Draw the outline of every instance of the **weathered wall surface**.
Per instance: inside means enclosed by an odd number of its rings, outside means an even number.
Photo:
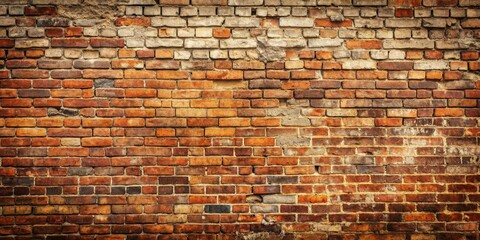
[[[480,86],[479,75],[480,0],[87,0],[0,0],[0,236],[7,238],[56,238],[60,235],[75,239],[354,239],[479,239]]]

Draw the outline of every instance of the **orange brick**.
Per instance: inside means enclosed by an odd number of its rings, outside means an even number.
[[[173,58],[174,56],[174,51],[170,49],[158,49],[156,50],[155,51],[155,57],[157,58],[164,59]]]
[[[375,126],[383,127],[387,127],[402,126],[403,120],[402,122],[402,118],[378,118],[376,119],[375,120]]]
[[[157,78],[160,79],[186,79],[189,77],[189,73],[186,71],[175,71],[163,70],[161,71],[157,71]]]
[[[213,31],[213,36],[216,38],[230,38],[231,32],[230,34],[230,29],[224,28],[214,28]]]
[[[46,136],[46,129],[38,128],[18,128],[16,132],[16,135],[20,137],[42,137]]]
[[[326,195],[299,195],[298,198],[298,202],[301,203],[309,203],[307,204],[316,203],[325,203],[329,200],[328,199]]]
[[[464,116],[464,109],[456,108],[439,108],[435,109],[435,116],[446,117],[455,117]]]
[[[113,142],[111,138],[103,138],[97,137],[95,138],[82,138],[82,146],[89,147],[102,147],[111,146]]]
[[[327,18],[323,19],[315,19],[315,26],[318,27],[352,27],[353,23],[353,21],[349,19],[345,19],[342,21],[338,22],[334,22],[329,19],[330,18]]]
[[[207,79],[216,80],[239,80],[243,79],[243,72],[241,71],[207,71],[207,76],[206,74]]]
[[[155,72],[156,71],[140,70],[125,70],[125,78],[130,79],[154,79],[156,75]]]
[[[151,23],[150,18],[144,17],[136,17],[134,18],[117,18],[115,21],[115,25],[118,26],[150,26]]]
[[[382,48],[382,41],[380,40],[347,40],[346,43],[346,47],[349,49],[378,49]]]
[[[273,146],[275,142],[275,139],[273,138],[245,138],[245,145],[250,146]]]

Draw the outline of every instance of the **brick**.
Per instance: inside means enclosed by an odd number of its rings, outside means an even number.
[[[387,5],[387,1],[385,0],[354,0],[353,3],[353,5],[358,6],[385,6]]]
[[[49,75],[48,70],[35,70],[19,69],[15,69],[13,70],[12,71],[12,77],[15,78],[36,79],[47,78],[49,77]]]
[[[49,28],[45,29],[45,35],[49,37],[62,37],[64,36],[64,32],[62,28]]]
[[[90,45],[95,48],[100,47],[121,48],[125,46],[125,42],[123,39],[119,39],[101,38],[93,38],[91,39],[90,40]]]
[[[56,8],[54,7],[40,7],[42,6],[36,7],[32,6],[28,6],[24,8],[24,14],[27,16],[32,16],[51,15],[56,15]]]
[[[0,39],[0,47],[5,48],[9,48],[14,47],[15,43],[16,42],[12,39]]]
[[[282,27],[313,27],[314,24],[312,19],[306,18],[290,17],[288,18],[280,18],[280,20],[279,25]]]
[[[79,210],[77,206],[37,206],[39,207],[34,207],[33,212],[34,210],[34,214],[50,215],[53,214],[78,214],[79,212]]]
[[[405,28],[420,27],[421,23],[421,20],[419,19],[387,19],[385,23],[385,26],[388,27]]]
[[[414,69],[424,70],[435,69],[448,69],[449,67],[448,63],[443,62],[439,61],[418,61],[414,63]]]
[[[229,39],[227,40],[220,40],[220,48],[223,49],[229,49],[242,48],[240,49],[247,48],[256,48],[257,46],[257,41],[256,41],[249,39]]]
[[[219,44],[219,41],[215,39],[185,39],[184,44],[185,49],[198,48],[206,49],[213,48],[213,49],[218,48]]]
[[[83,71],[83,77],[86,78],[90,78],[97,79],[102,78],[115,79],[122,78],[123,76],[123,71],[119,70],[92,70],[88,69]]]
[[[39,89],[32,90],[28,89],[22,89],[18,90],[18,96],[21,97],[39,98],[42,97],[48,97],[51,95],[49,90]]]
[[[145,42],[146,47],[152,48],[165,47],[182,47],[183,43],[183,40],[179,39],[170,39],[152,38],[147,38]]]
[[[113,142],[111,138],[82,138],[82,143],[81,141],[82,146],[89,147],[102,147],[111,146]]]
[[[66,29],[65,30],[65,36],[68,37],[78,37],[82,36],[83,32],[83,28],[79,27],[71,27]]]
[[[420,0],[395,0],[394,3],[395,6],[402,7],[417,7],[422,5],[422,1]]]
[[[72,67],[72,61],[70,60],[39,60],[38,63],[38,67],[44,69],[68,69]]]
[[[125,70],[124,74],[126,79],[154,79],[156,75],[157,74],[153,71],[135,70]],[[162,77],[157,77],[160,78]]]
[[[214,28],[213,31],[213,37],[222,39],[229,38],[230,38],[231,34],[230,29],[224,28]]]
[[[308,46],[312,48],[316,48],[331,47],[341,46],[343,42],[343,40],[341,39],[309,39],[308,42]]]
[[[157,18],[152,18],[151,23],[152,26],[159,27],[185,27],[186,25],[186,20],[178,17],[159,17]]]
[[[328,27],[326,28],[335,27],[352,27],[353,23],[353,21],[349,19],[345,19],[341,21],[332,21],[328,18],[324,18],[326,19],[315,19],[315,26],[318,27]]]
[[[349,49],[378,49],[382,48],[382,41],[380,40],[347,40],[346,43],[346,47]]]
[[[207,71],[207,79],[216,80],[239,80],[243,79],[243,72],[241,71]]]
[[[3,17],[1,18],[0,19],[0,26],[4,27],[11,26],[15,26],[15,19],[13,18],[7,18]]]
[[[16,40],[15,43],[15,48],[45,48],[49,46],[49,43],[47,39],[33,39],[29,40]],[[52,41],[52,45],[53,47],[53,43]]]
[[[37,26],[40,27],[65,27],[69,26],[69,20],[65,18],[41,18],[37,19]]]
[[[39,58],[43,56],[44,56],[44,50],[38,49],[30,49],[32,50],[27,50],[26,52],[26,56],[32,58]]]
[[[411,42],[407,40],[392,40],[388,39],[383,41],[383,47],[387,49],[401,48],[408,49],[432,49],[434,46],[434,42],[429,40],[418,40],[414,42]]]
[[[375,69],[376,67],[376,62],[367,60],[351,60],[349,61],[344,61],[342,64],[342,68],[345,69]]]
[[[161,0],[160,3],[160,4],[171,5],[188,5],[189,3],[189,1],[187,0]]]
[[[179,69],[180,66],[178,61],[168,60],[153,60],[149,61],[146,61],[145,68],[148,69]]]
[[[155,51],[151,50],[137,50],[136,53],[137,57],[140,58],[154,58],[155,56]]]
[[[389,127],[402,126],[402,119],[400,118],[378,118],[376,119],[375,120],[375,124],[376,126],[385,127]]]
[[[75,60],[73,63],[73,67],[79,69],[106,69],[110,68],[110,61],[102,60]]]
[[[144,62],[140,60],[112,60],[111,65],[112,69],[116,69],[121,68],[125,69],[132,68],[140,69],[144,68]]]
[[[206,6],[213,5],[227,5],[228,1],[229,0],[192,0],[192,5],[208,5]]]
[[[7,68],[36,68],[37,64],[37,61],[35,60],[7,60],[6,65]]]
[[[150,18],[142,17],[137,17],[135,18],[117,18],[115,21],[115,25],[118,26],[150,26],[151,22]]]
[[[413,17],[413,9],[409,8],[399,8],[395,9],[395,17]]]
[[[54,47],[76,48],[85,48],[87,47],[89,43],[88,39],[76,38],[53,38],[51,41],[51,46]]]

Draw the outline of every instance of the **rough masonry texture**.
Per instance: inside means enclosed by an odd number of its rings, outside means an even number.
[[[183,239],[249,239],[407,240],[479,239],[480,208],[480,61],[480,0],[0,0],[0,239]]]

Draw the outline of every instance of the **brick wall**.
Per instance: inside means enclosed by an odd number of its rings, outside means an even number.
[[[2,239],[58,239],[163,239],[383,239],[394,240],[479,239],[480,85],[479,76],[480,0],[0,0],[0,235]]]

